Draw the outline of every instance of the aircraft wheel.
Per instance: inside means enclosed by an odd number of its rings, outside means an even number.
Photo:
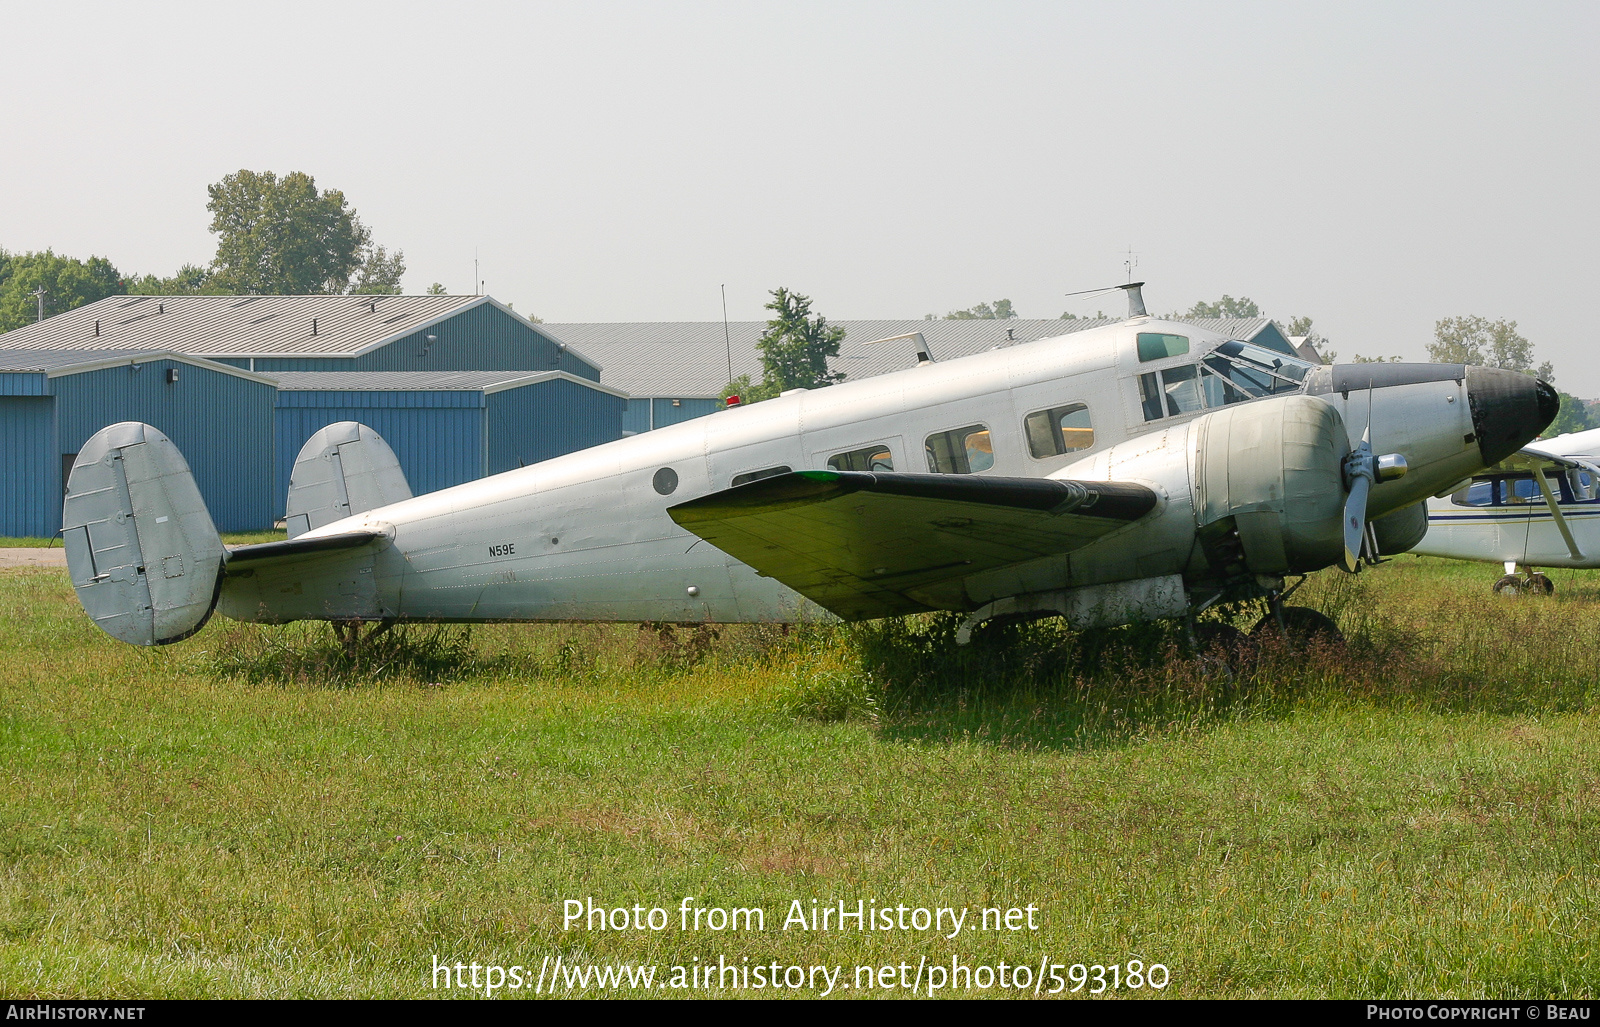
[[[1313,644],[1340,646],[1345,642],[1344,637],[1334,621],[1320,612],[1306,607],[1286,606],[1283,610],[1283,622],[1289,643],[1296,647]],[[1280,630],[1277,619],[1270,612],[1251,629],[1250,638],[1255,639],[1277,636]]]
[[[1526,589],[1525,580],[1514,574],[1507,574],[1495,582],[1492,589],[1496,594],[1514,596],[1523,594]]]
[[[1246,672],[1254,652],[1249,635],[1232,625],[1218,622],[1202,622],[1194,625],[1193,632],[1196,658],[1205,666],[1232,672]]]
[[[1549,596],[1554,593],[1555,587],[1552,581],[1544,574],[1537,572],[1532,572],[1527,577],[1526,584],[1530,594]]]

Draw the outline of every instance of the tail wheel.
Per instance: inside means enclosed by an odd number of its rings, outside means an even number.
[[[1496,594],[1514,596],[1523,594],[1526,589],[1525,580],[1514,574],[1507,574],[1495,582],[1492,589]]]
[[[1548,596],[1554,593],[1555,587],[1552,581],[1545,575],[1536,571],[1530,573],[1526,580],[1526,586],[1529,594]]]
[[[1341,646],[1346,639],[1333,620],[1320,612],[1306,607],[1287,606],[1282,609],[1282,632],[1291,644],[1297,647],[1314,644]],[[1276,636],[1281,633],[1278,618],[1269,612],[1250,630],[1250,637],[1254,639]]]

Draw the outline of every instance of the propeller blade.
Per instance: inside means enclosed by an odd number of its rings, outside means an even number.
[[[1366,514],[1366,504],[1371,484],[1370,479],[1362,474],[1352,478],[1344,510],[1344,521],[1343,525],[1344,547],[1342,566],[1345,571],[1354,573],[1359,569]]]

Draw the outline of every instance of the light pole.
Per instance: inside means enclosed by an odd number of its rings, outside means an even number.
[[[31,293],[37,298],[37,321],[42,321],[44,318],[44,298],[46,293],[41,284]]]

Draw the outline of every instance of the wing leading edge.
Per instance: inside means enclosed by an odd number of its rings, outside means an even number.
[[[938,609],[928,590],[985,570],[1073,551],[1150,513],[1159,502],[1155,491],[1135,483],[934,474],[802,471],[771,477],[672,506],[667,512],[679,525],[848,621]]]

